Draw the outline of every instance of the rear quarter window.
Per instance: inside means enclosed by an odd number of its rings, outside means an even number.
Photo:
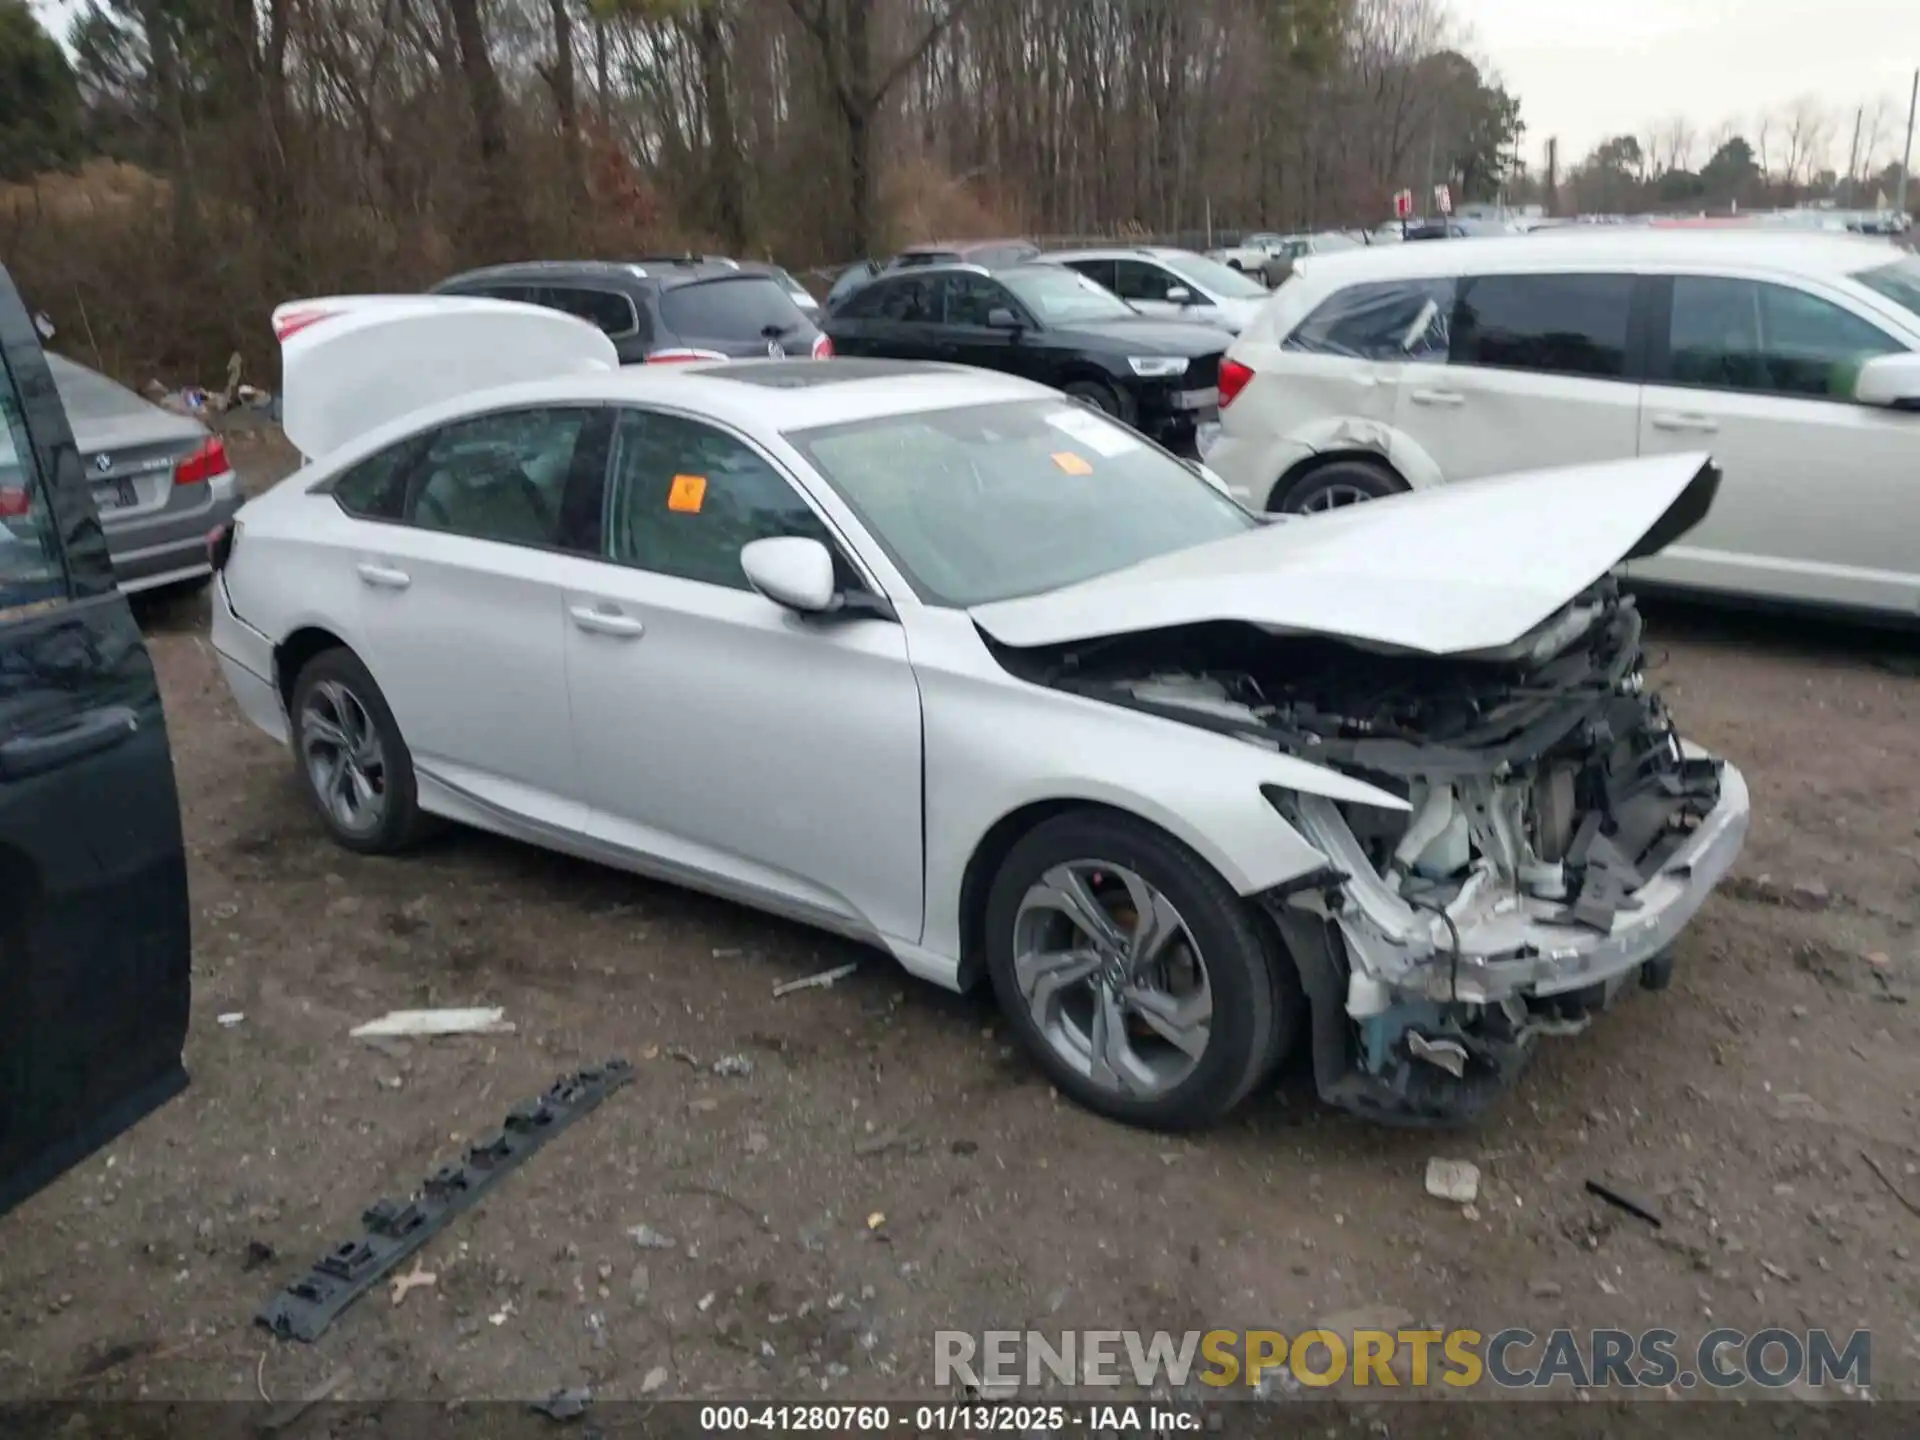
[[[782,286],[764,275],[697,282],[664,290],[659,302],[662,321],[674,335],[714,340],[748,342],[768,339],[803,329],[809,323]]]
[[[1287,350],[1382,361],[1409,360],[1443,363],[1447,358],[1456,287],[1452,279],[1418,279],[1351,285],[1326,298],[1294,328],[1282,344]]]

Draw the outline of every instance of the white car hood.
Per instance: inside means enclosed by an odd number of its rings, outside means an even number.
[[[1242,621],[1280,632],[1321,635],[1381,647],[1441,655],[1497,649],[1520,638],[1625,559],[1655,554],[1705,517],[1720,476],[1703,453],[1534,471],[1453,484],[1287,521],[1170,554],[1071,587],[971,608],[973,620],[994,640],[1015,647],[1048,645],[1211,621]]]

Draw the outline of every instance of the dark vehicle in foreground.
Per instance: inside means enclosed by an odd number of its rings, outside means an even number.
[[[831,352],[823,334],[794,301],[787,282],[766,271],[747,269],[733,260],[686,255],[631,262],[524,262],[465,272],[438,283],[430,293],[500,299],[535,304],[573,314],[592,323],[612,340],[622,364],[659,363],[756,357],[826,358]]]
[[[1079,398],[1172,446],[1190,442],[1198,425],[1217,417],[1219,363],[1231,336],[1214,326],[1145,318],[1105,288],[1062,266],[1035,262],[992,272],[974,265],[917,268],[885,273],[829,315],[825,323],[836,354],[957,363],[1019,375]]]
[[[18,1203],[185,1088],[182,1055],[190,997],[190,915],[182,829],[167,735],[153,666],[117,577],[60,389],[8,274],[0,267],[0,1214]]]
[[[245,499],[222,440],[196,419],[160,408],[106,377],[59,354],[46,353],[46,363],[68,419],[106,538],[119,588],[128,593],[171,587],[204,587],[212,577],[205,536],[232,518]]]

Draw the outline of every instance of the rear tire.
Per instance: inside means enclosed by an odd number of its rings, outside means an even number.
[[[335,842],[361,854],[392,854],[406,849],[430,831],[433,822],[418,809],[415,773],[407,746],[380,689],[363,663],[348,648],[336,647],[322,651],[307,662],[295,680],[289,712],[291,748],[302,784]]]
[[[986,901],[987,964],[996,995],[1020,1041],[1055,1086],[1087,1108],[1123,1123],[1160,1130],[1191,1130],[1217,1122],[1275,1071],[1297,1031],[1301,1005],[1297,974],[1244,900],[1201,858],[1154,827],[1128,816],[1084,809],[1040,824],[1014,846],[996,874]],[[1105,949],[1055,898],[1092,895],[1121,945]],[[1128,946],[1142,938],[1138,923],[1143,901],[1165,943],[1145,947],[1153,961],[1123,980]]]
[[[1408,488],[1398,476],[1383,466],[1365,460],[1341,460],[1316,468],[1293,483],[1269,508],[1285,513],[1304,514],[1325,511],[1405,492]]]

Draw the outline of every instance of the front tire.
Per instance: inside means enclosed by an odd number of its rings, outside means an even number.
[[[1064,386],[1064,394],[1094,406],[1109,416],[1118,419],[1124,419],[1124,408],[1121,398],[1113,388],[1103,382],[1089,379],[1073,380]]]
[[[1057,1088],[1091,1110],[1124,1123],[1162,1130],[1196,1129],[1218,1121],[1272,1072],[1283,1058],[1299,1015],[1298,979],[1245,902],[1199,857],[1155,828],[1130,817],[1091,810],[1068,813],[1042,823],[1015,845],[995,877],[986,905],[987,961],[997,998],[1023,1044]]]
[[[430,826],[419,807],[410,752],[376,682],[361,661],[344,647],[323,650],[303,667],[294,683],[289,711],[291,746],[303,786],[336,843],[362,854],[392,854],[411,846]]]

